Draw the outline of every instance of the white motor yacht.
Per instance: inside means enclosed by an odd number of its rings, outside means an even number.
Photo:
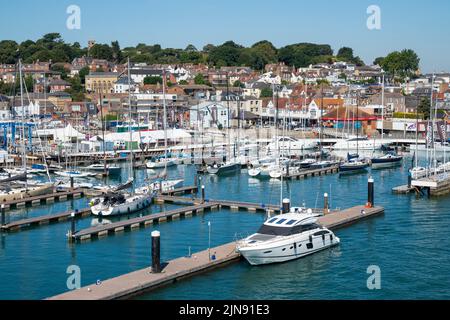
[[[339,244],[340,240],[333,232],[316,224],[317,219],[317,215],[312,214],[312,210],[307,210],[303,208],[292,208],[289,213],[268,219],[258,231],[258,232],[238,242],[237,247],[237,251],[242,254],[251,265],[259,265],[284,262],[300,258],[328,248]]]

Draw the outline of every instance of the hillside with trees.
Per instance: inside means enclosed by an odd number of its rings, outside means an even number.
[[[118,41],[114,41],[109,44],[96,44],[90,49],[83,47],[77,42],[71,44],[64,41],[59,33],[49,33],[36,41],[28,40],[20,43],[10,40],[0,41],[0,63],[12,64],[17,62],[20,56],[25,64],[37,61],[51,61],[55,63],[64,63],[71,62],[75,57],[89,56],[94,58],[103,59],[117,63],[124,63],[128,57],[134,62],[152,64],[158,64],[205,63],[216,67],[227,66],[247,66],[257,70],[263,70],[266,64],[272,63],[283,62],[288,66],[305,67],[311,64],[338,61],[346,61],[360,65],[364,64],[360,58],[353,55],[353,49],[346,47],[341,48],[335,56],[330,45],[323,45],[308,43],[300,43],[288,45],[277,49],[271,42],[266,40],[260,41],[248,47],[243,46],[232,41],[228,41],[220,45],[207,44],[200,50],[190,43],[185,49],[163,48],[158,44],[149,45],[141,43],[134,47],[121,48]]]

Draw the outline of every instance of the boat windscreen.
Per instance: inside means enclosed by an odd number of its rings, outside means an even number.
[[[284,227],[270,226],[264,225],[259,229],[257,233],[259,234],[277,236],[287,236],[301,233],[310,230],[320,228],[320,226],[316,224],[311,224],[307,225],[299,225],[291,227]]]

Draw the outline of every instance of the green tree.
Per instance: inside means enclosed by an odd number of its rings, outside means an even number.
[[[17,62],[19,55],[18,48],[19,50],[19,46],[16,41],[6,40],[2,40],[4,41],[0,41],[0,63],[13,64]]]
[[[144,84],[147,85],[151,85],[162,84],[163,82],[163,81],[162,77],[158,76],[146,76],[144,79]]]
[[[318,63],[325,56],[327,61],[333,55],[333,51],[329,45],[320,45],[308,43],[300,43],[286,46],[280,49],[278,54],[279,60],[287,65],[298,67],[305,67],[311,64]]]
[[[114,62],[118,63],[122,61],[123,57],[122,52],[120,48],[119,42],[117,41],[115,41],[111,43],[112,56],[114,61]]]
[[[192,52],[196,52],[198,51],[196,47],[194,45],[190,44],[185,48],[185,51]]]
[[[261,92],[260,97],[262,98],[266,98],[273,97],[273,90],[270,88],[264,88],[260,90],[262,91]]]
[[[62,65],[59,64],[55,64],[51,66],[51,70],[57,72],[59,72],[61,74],[61,78],[64,80],[66,80],[68,77],[68,73],[71,71],[67,69]]]
[[[390,74],[394,77],[401,77],[401,78],[413,76],[415,72],[419,69],[420,58],[418,56],[413,50],[409,49],[405,49],[400,52],[396,51],[392,52],[381,61],[381,67]]]
[[[198,85],[205,85],[206,83],[205,79],[204,78],[203,74],[197,74],[194,79],[194,83]]]
[[[375,59],[373,63],[374,65],[378,65],[381,66],[383,62],[383,60],[386,58],[382,57],[379,57]]]
[[[427,97],[423,97],[420,102],[417,108],[419,114],[423,114],[424,119],[426,120],[430,119],[430,99]]]
[[[184,80],[180,80],[178,84],[181,85],[188,85],[188,81]]]
[[[113,50],[109,45],[105,44],[95,44],[89,51],[89,55],[93,58],[99,59],[103,59],[111,61],[113,60],[114,54]]]
[[[244,88],[245,86],[241,81],[237,80],[233,83],[233,87],[237,87]]]
[[[79,70],[78,77],[79,75],[82,84],[85,84],[85,79],[88,74],[89,76],[90,70],[91,69],[87,66]]]
[[[232,41],[228,41],[223,44],[219,46],[212,49],[209,54],[208,61],[213,64],[217,66],[234,66],[239,65],[240,58],[243,48],[243,47],[237,44]]]

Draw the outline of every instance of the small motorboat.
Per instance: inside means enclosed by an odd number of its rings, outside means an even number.
[[[95,172],[97,174],[103,174],[105,171],[105,165],[103,164],[93,164],[84,168],[83,169],[83,170],[91,172]],[[108,175],[113,176],[111,175],[117,176],[121,174],[121,167],[118,166],[106,165],[106,171]]]
[[[94,177],[99,173],[95,173],[76,171],[56,171],[55,174],[62,177],[69,178],[75,178],[73,179],[82,178],[87,178]]]
[[[340,174],[346,174],[362,172],[367,171],[369,164],[366,162],[361,161],[354,159],[350,161],[340,165],[339,170]]]
[[[376,169],[383,168],[398,166],[402,164],[403,157],[402,156],[398,156],[394,154],[390,153],[387,154],[380,157],[375,157],[371,158],[372,168]]]
[[[316,224],[318,216],[312,213],[312,209],[298,208],[292,208],[289,212],[267,220],[256,233],[238,242],[236,248],[239,253],[252,265],[260,265],[285,262],[297,259],[340,244],[340,239],[335,236],[333,232],[317,224]]]
[[[162,158],[154,161],[150,161],[146,163],[146,167],[149,169],[160,169],[162,168],[176,166],[177,164],[177,159],[169,158]]]

